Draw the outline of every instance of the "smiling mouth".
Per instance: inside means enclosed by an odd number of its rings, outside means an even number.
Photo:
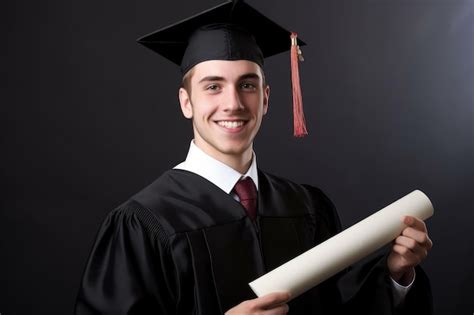
[[[223,120],[221,121],[217,121],[217,123],[218,125],[227,129],[236,129],[241,127],[247,122],[242,120],[232,121],[227,121]]]

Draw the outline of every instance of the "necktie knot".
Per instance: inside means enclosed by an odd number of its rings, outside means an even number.
[[[254,221],[256,217],[257,199],[257,191],[255,185],[253,181],[250,177],[245,178],[245,179],[238,181],[234,187],[234,191],[240,199],[240,202],[247,212],[247,215]]]

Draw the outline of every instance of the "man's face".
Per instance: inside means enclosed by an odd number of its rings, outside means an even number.
[[[185,117],[193,120],[193,125],[195,144],[208,154],[221,161],[233,156],[237,158],[245,158],[251,156],[252,150],[252,144],[261,124],[262,118],[266,113],[268,108],[269,86],[263,86],[263,78],[261,69],[256,63],[244,60],[230,61],[212,60],[197,64],[193,69],[190,85],[191,95],[182,87],[179,92],[181,108]]]

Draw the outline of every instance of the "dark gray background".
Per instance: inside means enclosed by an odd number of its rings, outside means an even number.
[[[182,117],[178,107],[177,92],[180,79],[178,68],[133,41],[137,37],[214,5],[220,1],[20,1],[9,1],[3,15],[2,74],[6,69],[6,81],[2,84],[1,119],[2,124],[0,243],[0,311],[2,315],[25,314],[71,314],[82,271],[97,229],[105,214],[168,169],[185,158],[191,136],[190,124]],[[310,136],[303,139],[292,139],[289,55],[283,54],[267,59],[266,74],[271,85],[270,112],[266,117],[255,147],[261,168],[299,182],[317,185],[325,191],[335,203],[346,227],[415,189],[422,189],[434,202],[435,216],[427,222],[435,245],[429,257],[423,264],[432,281],[437,314],[472,314],[474,310],[473,232],[474,142],[474,1],[382,0],[248,1],[284,26],[297,32],[309,44],[303,49],[306,60],[301,67],[303,95]]]

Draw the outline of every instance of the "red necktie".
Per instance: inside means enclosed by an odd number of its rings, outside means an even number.
[[[257,193],[255,185],[253,181],[250,177],[245,178],[245,179],[238,181],[234,187],[234,191],[240,199],[240,202],[247,212],[247,215],[254,221],[256,217],[257,201]]]

